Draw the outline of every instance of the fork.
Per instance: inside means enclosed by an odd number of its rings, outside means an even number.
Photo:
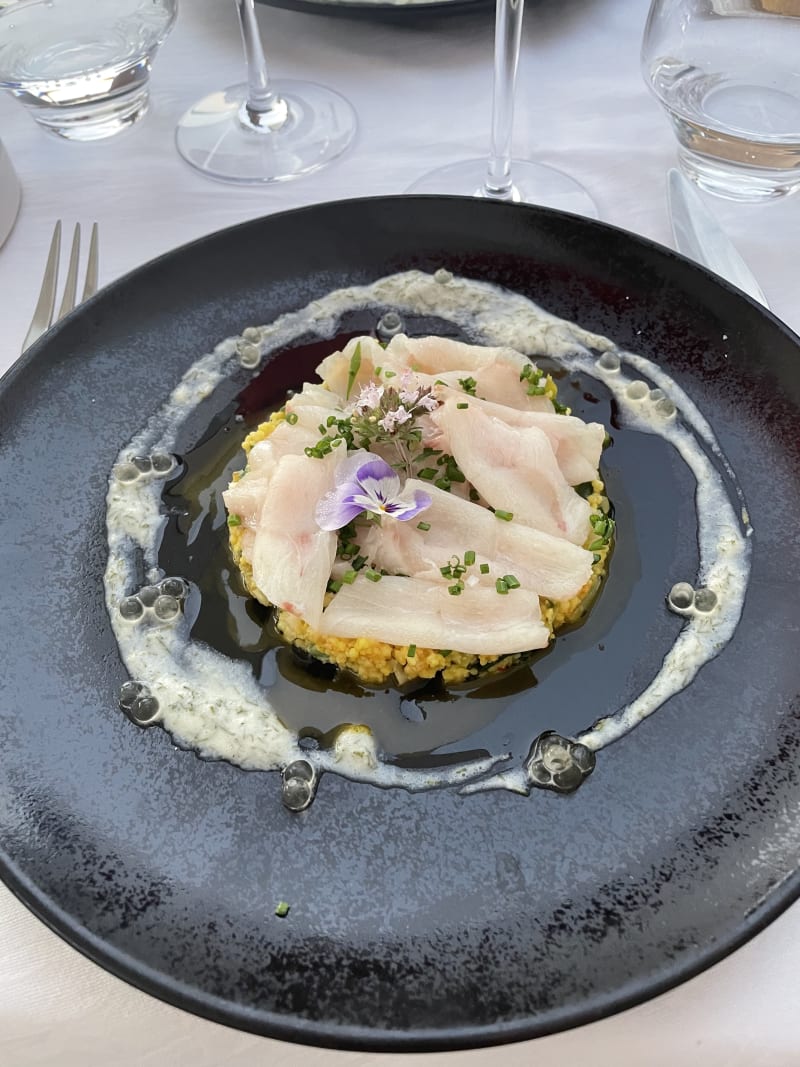
[[[61,303],[56,316],[55,305],[61,242],[62,223],[59,219],[55,225],[47,260],[43,281],[31,324],[22,346],[22,353],[47,330],[54,322],[59,320],[74,308],[76,302],[81,238],[80,223],[75,225],[65,285]],[[98,274],[98,225],[95,221],[92,228],[84,285],[81,300],[85,300],[96,291]]]

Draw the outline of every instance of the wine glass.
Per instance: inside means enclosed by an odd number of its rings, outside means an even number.
[[[494,53],[494,80],[490,150],[488,160],[484,158],[461,161],[434,170],[416,181],[409,189],[408,193],[472,195],[498,201],[534,203],[594,218],[598,216],[597,208],[589,194],[577,181],[558,169],[529,161],[513,160],[513,176],[511,149],[515,85],[519,56],[524,0],[497,0],[496,11]]]
[[[208,95],[187,111],[179,122],[176,131],[176,147],[185,160],[207,176],[224,181],[251,184],[285,181],[315,171],[339,156],[351,143],[357,127],[356,115],[348,101],[332,90],[312,82],[289,80],[271,81],[259,35],[253,0],[235,0],[239,17],[247,66],[248,82]]]

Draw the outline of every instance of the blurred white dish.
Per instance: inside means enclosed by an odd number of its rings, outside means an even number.
[[[2,141],[0,141],[0,245],[1,247],[12,230],[17,217],[21,198],[21,190],[19,182],[10,159]]]

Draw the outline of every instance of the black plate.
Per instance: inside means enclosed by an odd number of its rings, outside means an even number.
[[[593,1020],[665,990],[733,950],[794,900],[798,893],[800,682],[797,530],[800,526],[800,347],[785,327],[733,289],[663,248],[596,222],[537,209],[446,198],[384,198],[315,206],[228,229],[163,257],[109,287],[57,327],[6,376],[0,390],[2,537],[0,740],[0,870],[6,882],[37,915],[99,964],[164,1000],[236,1027],[300,1042],[375,1049],[450,1049],[533,1037]],[[276,775],[248,773],[177,750],[161,730],[140,731],[115,706],[124,674],[102,600],[106,476],[119,450],[157,407],[189,364],[218,340],[342,286],[410,267],[442,267],[495,281],[663,363],[707,414],[740,477],[755,529],[753,572],[743,618],[731,644],[684,691],[628,737],[599,754],[597,770],[574,795],[490,793],[464,798],[449,790],[410,795],[325,776],[315,805],[298,817],[281,808]],[[543,663],[541,683],[513,704],[515,731],[580,728],[648,680],[681,622],[662,609],[663,589],[692,561],[695,528],[679,462],[624,444],[624,433],[607,458],[625,538],[590,626],[567,637]],[[642,539],[652,513],[669,533]],[[273,915],[281,898],[292,904],[285,920]]]

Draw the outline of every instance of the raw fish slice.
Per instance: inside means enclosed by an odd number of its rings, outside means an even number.
[[[535,595],[519,589],[500,596],[495,589],[482,586],[467,589],[458,597],[449,594],[446,585],[409,577],[384,576],[379,582],[371,582],[361,576],[351,585],[344,585],[325,610],[318,629],[323,634],[345,638],[363,637],[396,645],[416,644],[420,648],[447,649],[477,655],[499,655],[544,647],[549,643],[550,633],[541,620],[538,601]]]
[[[280,422],[268,437],[254,445],[248,455],[246,471],[238,480],[232,482],[222,495],[229,514],[239,517],[242,523],[250,527],[257,525],[264,497],[270,480],[279,461],[284,455],[295,454],[302,455],[305,447],[314,445],[320,438],[315,424],[313,430]]]
[[[389,344],[384,355],[383,365],[399,374],[411,367],[422,386],[433,387],[436,381],[444,381],[455,389],[464,392],[458,381],[474,377],[477,395],[492,401],[522,409],[553,413],[552,400],[544,396],[528,396],[526,382],[520,380],[520,373],[532,361],[512,349],[466,345],[460,342],[434,337],[410,339],[404,335],[397,335]]]
[[[518,375],[530,362],[527,357],[511,348],[474,345],[447,338],[432,336],[412,339],[400,333],[390,341],[385,352],[385,364],[395,370],[399,367],[409,367],[424,373],[435,374],[453,370],[470,373],[502,363],[516,369]]]
[[[314,518],[316,503],[333,486],[337,457],[332,453],[325,458],[309,460],[306,456],[286,455],[280,459],[266,488],[252,552],[253,580],[271,603],[304,619],[315,629],[321,619],[323,602],[337,547],[337,534],[320,530]]]
[[[431,497],[431,504],[421,517],[430,528],[420,530],[416,522],[403,522],[386,519],[361,538],[361,549],[378,569],[441,581],[440,569],[455,555],[462,559],[467,549],[476,553],[475,564],[466,572],[493,587],[497,578],[509,573],[514,574],[525,588],[546,597],[556,600],[574,596],[590,578],[592,569],[592,553],[563,539],[518,523],[499,520],[487,509],[419,480],[409,479],[406,483],[406,491],[423,490]],[[489,575],[480,576],[480,563],[489,563]]]
[[[475,404],[461,411],[450,397],[433,415],[449,444],[449,449],[466,478],[492,507],[513,513],[515,520],[579,545],[585,541],[589,533],[590,505],[572,489],[559,469],[553,450],[545,433],[536,427],[511,427],[499,419],[489,416]]]
[[[368,336],[364,336],[350,340],[342,351],[333,353],[324,359],[316,369],[316,373],[341,400],[353,401],[357,397],[360,387],[375,378],[375,368],[383,363],[384,350],[377,340]],[[351,360],[359,343],[361,360],[359,370],[347,397]]]
[[[471,396],[468,402],[477,406],[488,415],[501,420],[511,427],[536,427],[544,431],[550,442],[562,473],[570,485],[578,485],[597,478],[600,459],[605,438],[605,428],[599,423],[586,423],[578,417],[543,411],[523,410]],[[452,398],[456,403],[464,401],[463,391],[437,386],[436,394],[440,399]]]
[[[287,411],[297,411],[299,407],[308,405],[333,409],[341,409],[342,399],[338,394],[320,384],[314,383],[306,383],[301,391],[296,393],[288,399],[285,406]]]

